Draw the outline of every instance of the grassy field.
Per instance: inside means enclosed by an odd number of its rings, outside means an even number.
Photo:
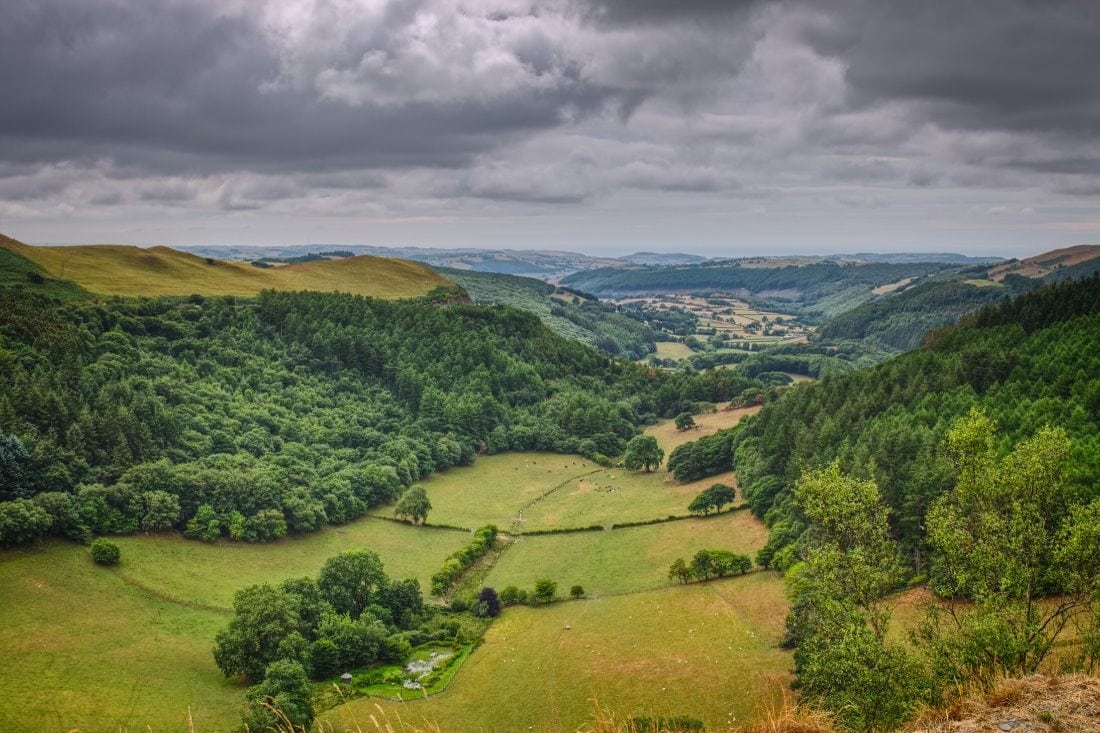
[[[7,666],[0,678],[0,731],[145,730],[147,725],[157,732],[186,730],[186,714],[190,705],[198,731],[225,731],[238,724],[244,690],[225,681],[212,660],[214,634],[227,623],[233,594],[244,585],[315,574],[326,559],[342,551],[368,547],[379,553],[391,577],[419,577],[423,588],[447,555],[470,539],[466,533],[416,528],[369,518],[302,537],[265,545],[207,544],[169,535],[113,538],[122,550],[122,564],[110,570],[93,565],[84,546],[52,541],[44,549],[0,552],[0,650]]]
[[[762,572],[742,577],[625,596],[552,604],[541,608],[506,608],[445,693],[431,698],[392,703],[367,698],[354,701],[321,716],[341,730],[358,720],[370,730],[369,715],[379,716],[378,705],[392,722],[399,718],[416,725],[437,721],[443,731],[574,731],[592,717],[593,699],[624,717],[639,714],[686,715],[703,719],[709,730],[720,730],[752,717],[777,696],[789,677],[790,655],[778,648],[787,606],[779,576]]]
[[[591,594],[600,596],[668,586],[667,572],[670,564],[679,556],[688,559],[700,549],[727,549],[752,555],[767,539],[767,529],[746,510],[704,519],[692,519],[614,530],[525,537],[519,538],[502,556],[487,578],[486,584],[498,589],[511,585],[532,589],[537,579],[549,578],[558,582],[560,594],[566,594],[571,585],[580,584]]]
[[[466,660],[445,692],[431,699],[399,703],[360,699],[324,714],[341,726],[355,716],[367,725],[376,704],[412,723],[437,720],[444,731],[503,730],[573,731],[592,714],[594,697],[618,714],[684,714],[704,719],[712,729],[749,717],[782,688],[791,658],[777,647],[786,608],[781,579],[767,571],[705,584],[673,585],[666,579],[669,563],[704,548],[723,548],[751,554],[766,541],[767,531],[748,511],[609,531],[518,537],[489,572],[485,582],[499,589],[511,583],[530,589],[537,578],[553,578],[563,596],[574,583],[584,586],[590,597],[536,608],[511,608],[491,626],[485,644]],[[94,566],[83,547],[54,541],[37,550],[0,552],[0,654],[8,665],[0,679],[0,730],[187,730],[188,707],[199,732],[224,731],[237,725],[244,691],[224,680],[212,661],[214,633],[226,624],[233,594],[244,585],[315,574],[325,559],[345,550],[367,547],[379,552],[391,577],[418,577],[423,587],[448,554],[468,541],[469,534],[368,519],[267,545],[205,544],[170,535],[119,537],[123,563],[114,570]],[[648,474],[603,468],[576,456],[530,453],[480,457],[473,466],[453,469],[424,481],[434,506],[429,521],[475,528],[493,521],[506,531],[631,521],[684,513],[692,496],[713,482],[736,483],[732,473],[685,485],[666,483],[664,472]],[[756,409],[700,414],[698,430],[679,432],[668,422],[648,428],[666,450],[732,425]]]
[[[717,412],[700,414],[694,416],[696,428],[683,431],[677,430],[673,421],[665,421],[646,429],[646,433],[655,437],[668,456],[673,449],[684,443],[689,442],[714,433],[721,429],[729,428],[736,425],[747,416],[755,414],[760,410],[758,406],[730,410],[724,405],[719,405]]]
[[[247,263],[212,260],[164,247],[142,248],[118,245],[94,245],[51,247],[34,247],[4,237],[0,245],[37,264],[49,277],[72,281],[90,292],[104,295],[145,296],[198,294],[207,295],[254,295],[264,289],[338,291],[384,298],[414,297],[426,294],[436,287],[452,285],[450,281],[421,264],[408,261],[364,255],[349,258],[311,262],[275,268],[257,268]]]
[[[180,605],[157,597],[125,583],[118,572],[94,566],[83,546],[52,542],[43,549],[0,553],[0,648],[5,670],[0,675],[0,730],[27,733],[42,731],[140,731],[149,726],[157,733],[186,731],[189,708],[197,731],[225,731],[238,723],[243,691],[223,679],[211,656],[213,635],[228,621],[224,614]]]
[[[665,472],[635,472],[618,469],[607,469],[572,481],[524,511],[516,526],[523,531],[543,530],[552,528],[600,525],[607,527],[614,523],[641,521],[686,514],[688,504],[700,492],[715,483],[724,483],[736,487],[736,475],[730,472],[691,483],[679,484],[668,479]]]
[[[543,453],[507,453],[479,457],[472,466],[452,468],[445,472],[432,475],[421,483],[427,491],[432,505],[429,521],[474,529],[492,523],[503,531],[514,530],[517,516],[523,508],[543,495],[581,476],[601,470],[599,466],[578,456]],[[392,516],[392,506],[375,509],[374,514]]]
[[[692,349],[680,342],[667,342],[656,342],[656,355],[663,359],[685,359],[695,353]]]
[[[424,591],[430,587],[430,578],[449,554],[469,541],[470,535],[461,532],[425,529],[373,519],[363,519],[346,525],[328,528],[323,531],[268,544],[223,543],[210,544],[184,539],[177,535],[119,537],[113,540],[121,547],[123,561],[118,570],[125,579],[149,591],[189,603],[229,608],[235,592],[246,585],[264,582],[277,582],[290,577],[315,576],[326,559],[345,551],[366,548],[379,553],[388,575],[395,578],[416,577]]]

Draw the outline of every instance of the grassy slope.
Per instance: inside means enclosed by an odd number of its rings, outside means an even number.
[[[529,587],[537,576],[557,578],[564,593],[575,582],[604,597],[532,609],[512,608],[490,630],[487,643],[466,662],[448,692],[425,703],[385,707],[415,721],[426,715],[450,731],[497,729],[573,730],[591,713],[592,694],[620,713],[692,714],[715,726],[733,716],[743,719],[774,691],[789,666],[789,655],[776,648],[786,606],[779,577],[763,572],[702,585],[668,586],[667,564],[704,546],[751,552],[762,543],[767,533],[746,511],[715,518],[604,532],[522,538],[491,573],[488,581],[498,587],[512,581]],[[391,575],[427,578],[468,535],[367,519],[272,545],[201,544],[171,536],[118,537],[124,562],[114,571],[93,566],[82,546],[51,542],[41,550],[0,552],[0,645],[7,667],[0,679],[0,730],[138,730],[185,731],[188,706],[200,732],[224,730],[237,725],[243,690],[223,680],[210,655],[214,633],[226,623],[231,594],[244,585],[315,573],[326,558],[343,550],[367,546],[380,552]],[[546,454],[509,454],[479,458],[473,467],[451,470],[426,482],[435,507],[431,520],[475,526],[494,520],[508,524],[533,498],[562,486],[522,514],[544,525],[620,521],[634,513],[661,516],[690,499],[697,487],[665,485],[661,474],[636,474],[598,467],[577,457]],[[679,434],[666,423],[650,428],[665,448],[733,424],[745,414],[740,411],[701,416],[702,429]],[[622,481],[627,507],[581,485],[587,472],[597,480]],[[335,720],[375,711],[373,698],[332,711]],[[501,675],[516,664],[525,674]]]
[[[484,644],[467,661],[452,686],[438,697],[391,704],[371,699],[354,701],[322,716],[342,730],[356,718],[370,730],[369,715],[378,715],[377,703],[392,721],[399,717],[408,723],[439,722],[443,731],[573,731],[590,719],[595,701],[625,717],[636,714],[687,715],[704,719],[708,730],[721,730],[751,717],[774,700],[787,679],[791,656],[777,647],[787,606],[779,576],[761,572],[740,578],[596,600],[565,602],[537,608],[510,608],[491,626]]]
[[[528,504],[566,482],[601,469],[598,465],[577,456],[532,452],[528,453],[508,453],[479,457],[472,466],[452,468],[445,472],[431,475],[420,483],[427,490],[432,506],[429,521],[474,529],[492,523],[503,531],[511,530],[517,514]],[[392,517],[392,506],[377,508],[373,513]]]
[[[524,511],[518,525],[523,531],[542,530],[559,527],[609,526],[614,523],[643,521],[675,515],[684,515],[691,500],[700,492],[717,482],[736,487],[736,475],[730,472],[691,483],[679,484],[669,480],[664,472],[633,472],[620,469],[607,469],[572,481]]]
[[[140,296],[181,295],[253,295],[264,289],[338,291],[384,298],[412,297],[426,294],[438,286],[450,286],[451,282],[420,263],[363,255],[345,259],[321,261],[263,269],[239,262],[212,261],[165,247],[142,248],[118,245],[97,245],[50,247],[29,246],[4,237],[0,245],[35,263],[50,277],[68,280],[93,293],[104,295]]]
[[[469,541],[469,534],[443,530],[422,530],[406,525],[370,519],[365,519],[318,532],[269,544],[222,543],[213,545],[187,540],[175,535],[120,537],[114,540],[120,546],[125,563],[119,570],[125,577],[147,589],[189,602],[220,607],[231,607],[234,592],[247,585],[264,582],[278,582],[289,577],[316,576],[325,560],[344,551],[367,548],[379,553],[388,575],[395,578],[416,577],[424,590],[430,586],[430,577],[449,554]]]
[[[726,549],[753,555],[767,540],[767,529],[746,510],[704,519],[692,519],[616,530],[524,537],[517,540],[502,556],[488,576],[487,583],[498,590],[512,584],[530,590],[539,578],[549,578],[558,582],[559,593],[565,595],[572,584],[581,584],[589,593],[602,596],[664,587],[669,584],[667,573],[670,565],[678,556],[689,560],[699,549]]]
[[[388,573],[396,577],[418,576],[423,586],[449,553],[469,540],[465,533],[422,529],[368,519],[269,545],[205,544],[167,535],[114,538],[122,550],[122,564],[108,571],[93,564],[82,546],[52,541],[44,549],[0,552],[0,643],[6,671],[0,677],[0,730],[144,730],[147,724],[157,733],[186,730],[186,712],[190,705],[199,732],[225,731],[238,724],[244,690],[224,680],[211,655],[214,634],[228,622],[228,615],[216,609],[231,605],[233,592],[246,585],[316,574],[324,560],[344,550],[368,547],[380,553]]]
[[[0,646],[5,667],[0,679],[0,730],[30,733],[37,731],[70,731],[145,730],[148,724],[158,733],[186,732],[189,707],[198,731],[225,731],[238,722],[243,692],[223,679],[211,656],[212,637],[227,621],[225,614],[182,606],[153,596],[125,583],[118,572],[93,565],[84,547],[53,542],[42,551],[8,552],[0,556]]]

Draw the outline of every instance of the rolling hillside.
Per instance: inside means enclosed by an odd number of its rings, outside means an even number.
[[[0,247],[17,254],[38,266],[46,276],[75,283],[89,292],[102,295],[143,296],[179,295],[252,295],[266,289],[289,291],[311,290],[328,292],[335,291],[382,298],[420,297],[439,287],[452,287],[453,283],[421,264],[402,260],[362,255],[343,259],[312,262],[272,268],[258,268],[244,262],[230,262],[188,254],[166,247],[143,248],[119,245],[92,245],[49,247],[29,246],[0,234]]]
[[[1000,282],[1008,275],[1013,274],[1031,278],[1042,278],[1064,269],[1077,267],[1100,258],[1100,245],[1090,245],[1086,244],[1057,249],[1020,260],[1011,261],[992,267],[988,274],[989,279]]]

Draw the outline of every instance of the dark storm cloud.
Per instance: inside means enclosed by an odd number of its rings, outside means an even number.
[[[1100,4],[1089,0],[986,0],[914,2],[868,2],[846,3],[830,20],[808,29],[806,36],[819,51],[843,61],[854,105],[899,100],[918,103],[920,112],[936,124],[949,128],[986,129],[1096,136],[1100,131],[1100,27]]]
[[[500,216],[601,209],[605,228],[633,226],[654,211],[674,212],[679,201],[693,212],[718,218],[742,210],[786,224],[795,210],[807,221],[831,205],[905,209],[919,224],[1003,206],[1020,211],[1033,207],[1028,198],[1049,197],[1051,211],[1088,206],[1100,181],[1100,2],[1090,0],[504,0],[7,0],[0,31],[0,217],[45,221],[80,215],[82,207],[188,215],[236,216],[234,212],[326,217]],[[961,189],[980,202],[959,215]]]
[[[508,136],[560,125],[565,115],[579,116],[646,92],[636,89],[615,88],[579,80],[568,65],[545,53],[540,61],[537,41],[515,56],[537,77],[558,74],[554,84],[523,86],[484,98],[416,98],[373,104],[371,99],[348,100],[311,84],[277,83],[285,70],[276,39],[263,32],[259,17],[219,12],[219,5],[162,0],[73,2],[69,0],[17,0],[5,10],[5,23],[0,24],[0,84],[7,100],[0,108],[0,154],[4,159],[41,161],[107,157],[121,164],[197,172],[238,168],[279,170],[332,169],[418,165],[453,167],[467,165],[472,156],[501,144]],[[313,73],[335,75],[351,70],[365,53],[395,54],[385,47],[391,24],[409,23],[407,11],[418,3],[394,3],[389,11],[363,25],[364,33],[350,43],[332,46]],[[397,94],[404,79],[389,80]]]

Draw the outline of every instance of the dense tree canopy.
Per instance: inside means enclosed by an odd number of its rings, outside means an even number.
[[[772,537],[758,558],[763,564],[785,567],[793,560],[793,544],[806,528],[805,517],[792,501],[792,488],[804,467],[822,467],[837,458],[845,471],[860,478],[874,478],[891,513],[891,527],[913,568],[923,569],[929,548],[922,527],[929,508],[952,484],[955,469],[940,448],[952,423],[976,405],[1000,428],[998,451],[1048,425],[1064,428],[1072,445],[1064,463],[1070,494],[1094,498],[1100,483],[1100,277],[1085,280],[1044,287],[1007,304],[983,310],[968,323],[933,334],[924,348],[895,358],[875,368],[802,386],[765,406],[757,416],[746,422],[735,452],[738,475],[745,498],[770,527]]]
[[[267,292],[255,298],[206,297],[56,301],[19,288],[0,288],[0,544],[18,544],[46,534],[89,535],[179,528],[196,539],[264,541],[354,519],[373,506],[392,502],[412,483],[431,472],[470,462],[479,451],[540,450],[583,453],[592,458],[620,455],[640,423],[677,414],[702,401],[728,400],[759,383],[722,369],[700,374],[664,372],[610,359],[581,344],[555,335],[530,314],[499,306],[440,305],[426,300],[392,302],[338,294]]]

